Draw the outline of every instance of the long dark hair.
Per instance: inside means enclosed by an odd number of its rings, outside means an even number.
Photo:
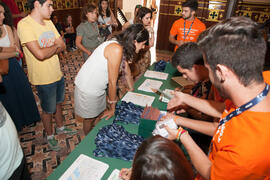
[[[124,31],[119,34],[114,36],[123,48],[125,58],[128,60],[132,60],[135,54],[136,48],[134,43],[135,39],[138,43],[146,41],[148,42],[149,38],[149,34],[142,24],[132,24]]]
[[[110,17],[111,15],[110,9],[108,8],[110,8],[109,1],[110,0],[100,0],[98,4],[99,14],[99,16],[100,14],[103,18],[102,7],[101,5],[102,1],[106,1],[108,4],[108,6],[106,10],[106,17]]]
[[[4,8],[5,12],[4,14],[5,18],[3,22],[3,24],[5,24],[11,27],[12,31],[14,26],[13,21],[12,14],[9,8],[5,3],[0,1],[0,5]]]
[[[154,136],[142,142],[141,146],[138,149],[135,155],[133,162],[132,171],[130,180],[193,180],[193,173],[191,165],[187,160],[184,155],[181,149],[173,142],[169,140],[158,135],[159,136]]]
[[[150,13],[151,15],[151,20],[152,18],[152,10],[148,8],[144,7],[143,7],[139,8],[139,9],[136,15],[135,22],[136,23],[142,23],[142,19],[146,14]]]

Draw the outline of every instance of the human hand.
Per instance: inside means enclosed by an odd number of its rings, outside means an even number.
[[[184,41],[180,40],[176,41],[177,46],[182,46],[180,45],[184,44]]]
[[[174,96],[168,103],[167,108],[168,110],[172,109],[181,105],[184,105],[184,96],[185,94],[184,93],[177,91],[173,91],[175,92],[172,92],[173,97]]]
[[[175,117],[176,116],[172,113],[168,113],[160,119],[162,121],[168,119],[174,119]]]
[[[106,117],[105,121],[106,120],[108,120],[113,116],[114,116],[115,109],[111,109],[109,110],[105,110],[101,118],[102,119]]]
[[[150,33],[148,34],[154,33],[153,28],[150,26],[146,26],[146,30]]]
[[[131,176],[131,169],[126,168],[122,168],[119,174],[119,177],[124,180],[129,180]]]
[[[164,126],[168,133],[168,135],[167,139],[171,140],[175,140],[177,137],[177,135],[178,129],[172,129],[170,128],[166,125]]]
[[[55,39],[56,41],[55,36],[54,38],[48,39],[48,42],[46,47],[50,47],[54,45],[55,43]]]
[[[89,56],[93,53],[90,51],[88,51],[87,54]]]

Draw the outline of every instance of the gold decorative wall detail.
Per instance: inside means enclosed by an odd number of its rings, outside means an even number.
[[[179,16],[183,15],[182,14],[182,6],[177,6],[179,5],[175,6],[174,13],[174,15]]]
[[[79,8],[78,0],[54,0],[53,3],[53,8],[56,10],[70,9]],[[18,7],[21,12],[25,12],[29,11],[29,8],[27,6],[27,0],[15,0],[16,3]]]
[[[209,11],[208,19],[205,20],[209,21],[218,21],[219,17],[219,11],[217,10],[209,10]]]
[[[268,20],[270,17],[270,13],[261,13],[258,20],[259,23],[263,23],[267,21],[265,20]]]

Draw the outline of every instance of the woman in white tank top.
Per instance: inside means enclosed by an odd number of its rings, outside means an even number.
[[[132,60],[135,53],[137,53],[144,48],[146,42],[148,41],[149,37],[148,31],[140,24],[132,25],[120,34],[115,36],[115,40],[106,41],[96,48],[92,55],[90,56],[81,68],[75,79],[75,92],[74,96],[75,102],[75,113],[84,119],[83,127],[85,135],[89,132],[96,118],[104,111],[102,118],[107,116],[106,120],[110,118],[114,115],[115,109],[115,105],[117,101],[117,93],[116,95],[117,87],[117,82],[119,71],[119,69],[122,59]],[[108,103],[110,108],[106,110],[106,90],[108,87]]]

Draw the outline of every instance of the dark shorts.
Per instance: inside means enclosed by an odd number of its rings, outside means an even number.
[[[55,113],[56,111],[56,105],[63,102],[64,101],[65,89],[64,77],[63,76],[60,80],[50,84],[44,85],[37,85],[36,87],[40,101],[41,105],[43,111],[47,113]]]

